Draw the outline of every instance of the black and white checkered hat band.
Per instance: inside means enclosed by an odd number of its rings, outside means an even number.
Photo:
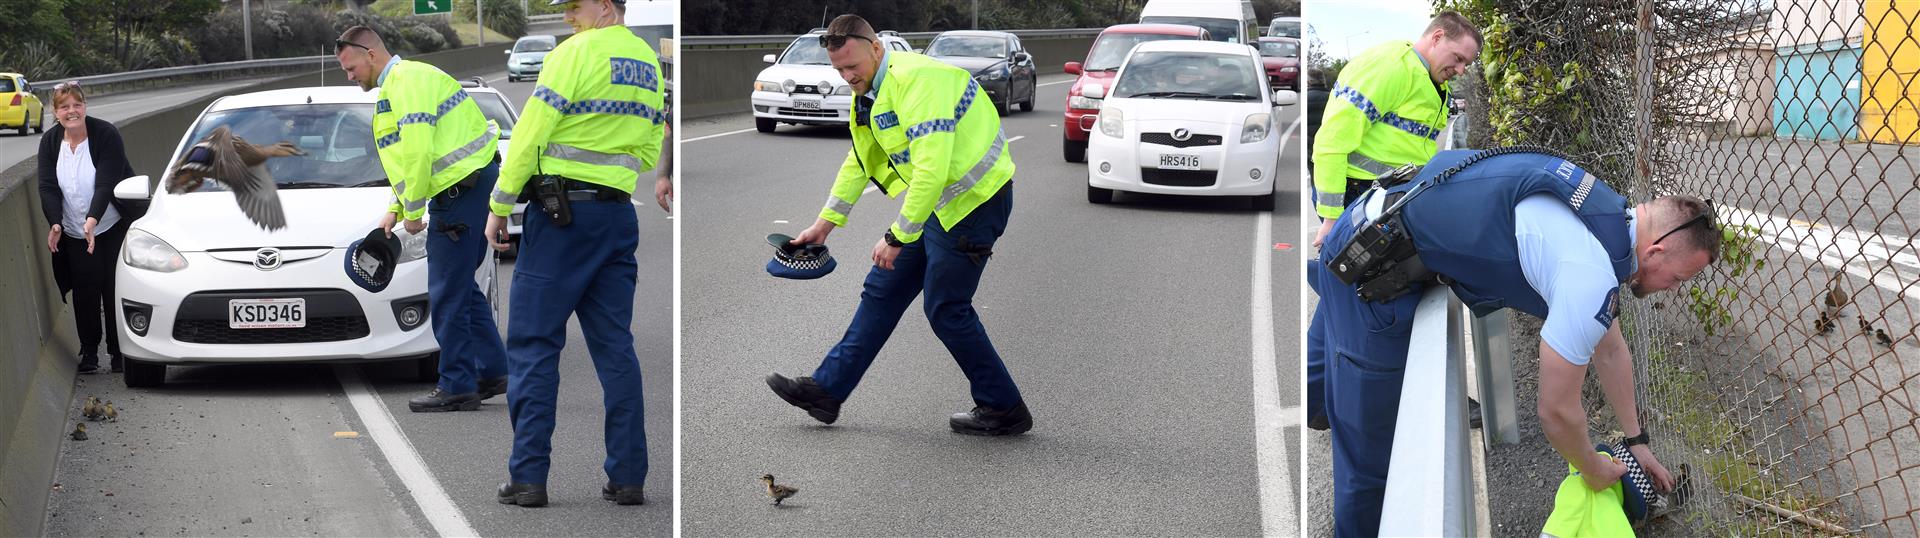
[[[1627,473],[1624,478],[1628,486],[1637,489],[1643,498],[1650,498],[1654,495],[1653,486],[1650,478],[1628,449],[1624,445],[1613,449],[1614,457],[1627,466]]]
[[[787,267],[798,270],[816,270],[825,266],[829,258],[796,259],[791,257],[783,256],[777,256],[778,262]]]

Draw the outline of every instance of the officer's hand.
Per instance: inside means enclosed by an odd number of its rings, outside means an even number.
[[[410,219],[405,221],[404,222],[404,229],[411,234],[419,234],[425,230],[425,225],[424,220],[418,219]]]
[[[877,242],[873,251],[873,259],[874,265],[882,269],[890,271],[894,269],[894,262],[903,247],[895,247],[887,243],[884,238]]]
[[[656,199],[661,208],[667,212],[672,213],[671,203],[673,198],[673,189],[670,176],[663,175],[658,178],[654,187]]]
[[[832,230],[835,228],[835,224],[824,219],[817,219],[813,225],[804,230],[789,243],[793,245],[824,244]]]
[[[1334,219],[1327,219],[1323,218],[1317,232],[1315,237],[1312,242],[1312,246],[1317,249],[1321,247],[1332,226],[1335,221]]]
[[[92,254],[95,249],[95,237],[94,230],[97,224],[97,219],[90,217],[85,220],[83,227],[84,236],[87,242],[87,253]]]
[[[1647,445],[1636,445],[1629,448],[1629,451],[1652,480],[1656,491],[1663,492],[1670,491],[1676,486],[1675,481],[1670,473],[1657,459]]]
[[[54,224],[50,227],[50,231],[47,240],[47,242],[50,252],[58,252],[58,246],[61,233],[61,226],[58,224]]]
[[[485,229],[485,235],[493,249],[500,252],[506,252],[510,246],[507,241],[507,218],[490,213]]]
[[[393,237],[393,229],[397,221],[397,214],[391,211],[388,211],[383,213],[379,226],[385,233],[388,238]]]
[[[1618,482],[1627,471],[1626,465],[1606,455],[1598,453],[1592,453],[1587,467],[1579,471],[1588,489],[1595,491],[1601,491]]]

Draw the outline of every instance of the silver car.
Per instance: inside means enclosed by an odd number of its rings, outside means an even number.
[[[507,77],[509,82],[517,82],[523,79],[537,79],[541,71],[544,57],[557,46],[557,37],[549,35],[533,35],[519,38],[507,53],[509,57],[507,61]]]

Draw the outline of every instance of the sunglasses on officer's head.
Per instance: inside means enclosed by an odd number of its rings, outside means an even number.
[[[1652,244],[1659,244],[1660,241],[1682,230],[1688,229],[1698,223],[1705,223],[1709,230],[1718,230],[1712,219],[1715,212],[1713,208],[1712,199],[1704,199],[1704,210],[1682,224],[1665,233],[1655,240]]]
[[[334,44],[336,45],[336,55],[348,47],[355,47],[370,52],[370,48],[364,45],[343,40],[335,40]]]
[[[819,45],[830,50],[836,49],[844,45],[849,38],[856,38],[871,42],[872,40],[864,36],[847,34],[825,34],[818,37]]]

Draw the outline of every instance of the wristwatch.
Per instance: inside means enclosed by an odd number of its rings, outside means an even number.
[[[1642,433],[1636,436],[1624,438],[1622,442],[1624,447],[1629,447],[1637,445],[1646,445],[1650,444],[1650,438],[1648,433],[1644,429]]]
[[[889,229],[884,235],[884,239],[887,244],[893,247],[904,247],[906,243],[899,241]]]

